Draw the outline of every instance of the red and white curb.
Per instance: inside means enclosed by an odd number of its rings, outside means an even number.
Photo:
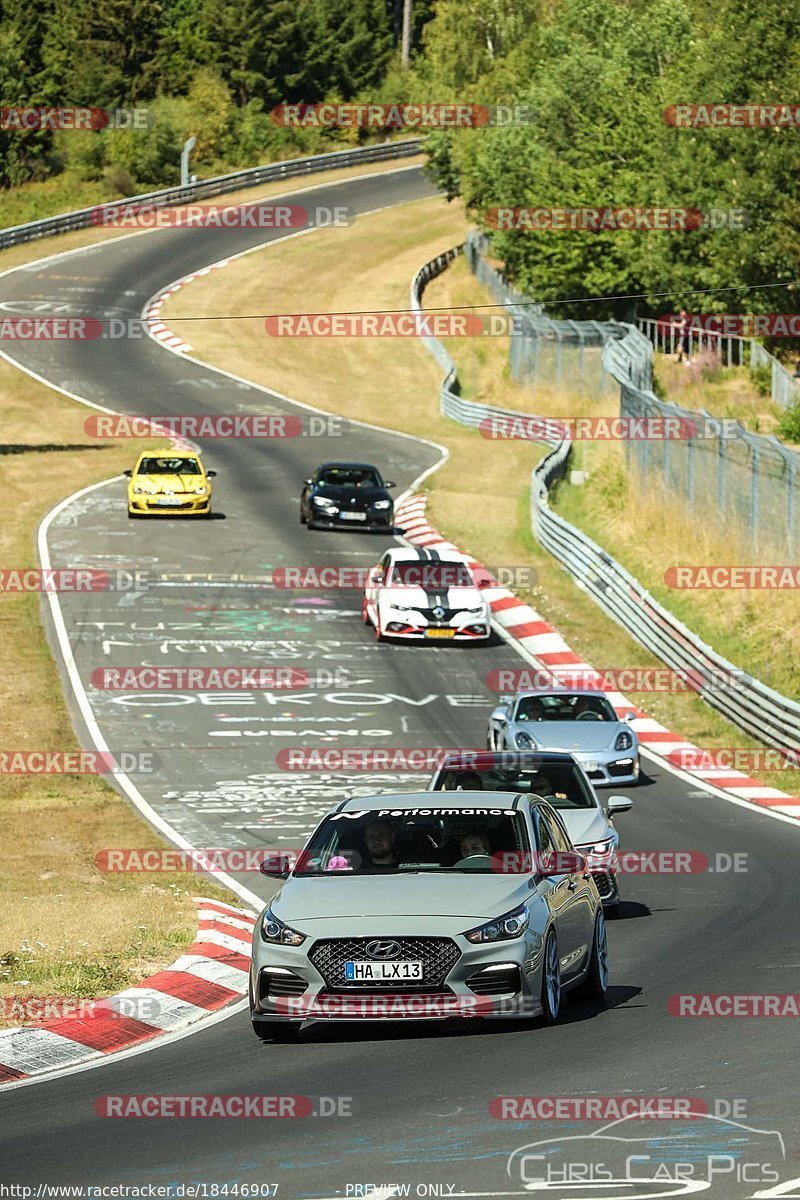
[[[208,275],[211,271],[228,265],[229,260],[225,259],[210,265],[196,272],[184,276],[156,295],[149,303],[144,313],[144,320],[151,335],[177,353],[186,353],[192,351],[193,347],[181,337],[168,328],[161,319],[161,308],[168,298],[195,279]]]
[[[650,717],[621,693],[605,688],[605,692],[616,711],[623,715],[635,712],[635,718],[631,723],[643,747],[685,773],[752,804],[800,819],[800,798],[762,784],[742,772],[723,768],[685,767],[686,758],[696,757],[702,759],[703,751]],[[599,687],[603,680],[596,670],[573,652],[558,631],[508,589],[501,587],[484,589],[495,622],[548,672],[558,679],[560,669],[571,677],[579,673],[591,684],[593,675]],[[398,506],[396,516],[405,540],[414,545],[461,552],[429,524],[425,516],[427,496],[411,496]],[[485,568],[483,564],[466,556],[471,568]]]
[[[0,1031],[0,1083],[14,1081],[109,1055],[197,1022],[247,994],[252,932],[256,918],[250,911],[213,900],[197,897],[198,925],[196,939],[170,967],[124,991],[96,1002],[88,1015],[60,1018],[38,1024]],[[146,1021],[127,1015],[131,1011],[148,1016]]]

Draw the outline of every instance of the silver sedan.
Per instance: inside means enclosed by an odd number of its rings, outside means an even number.
[[[590,780],[596,785],[631,784],[638,781],[640,766],[638,739],[627,718],[621,719],[602,691],[587,689],[574,690],[555,688],[522,692],[498,705],[490,715],[487,736],[487,746],[491,750],[531,751],[542,750],[566,750],[580,763]]]
[[[600,897],[585,858],[574,850],[558,813],[541,797],[485,792],[440,796],[425,791],[346,800],[323,820],[296,861],[285,865],[265,863],[261,870],[282,883],[255,925],[250,976],[250,1005],[253,1030],[260,1039],[286,1040],[295,1036],[304,1020],[438,1019],[459,1016],[516,1019],[541,1016],[548,1024],[558,1019],[563,991],[578,990],[602,1007],[609,983],[606,929]]]

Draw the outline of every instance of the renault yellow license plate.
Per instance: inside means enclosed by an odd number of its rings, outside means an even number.
[[[428,628],[425,635],[429,638],[451,638],[455,635],[455,630],[450,628]]]

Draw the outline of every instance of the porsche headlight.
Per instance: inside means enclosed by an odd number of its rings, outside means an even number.
[[[615,741],[614,746],[615,750],[621,751],[631,749],[633,745],[633,739],[632,735],[629,731],[625,730],[619,733]]]
[[[525,750],[532,750],[536,749],[536,744],[531,736],[522,730],[515,735],[515,744],[518,749]]]
[[[260,928],[262,940],[269,943],[282,945],[299,946],[306,940],[306,936],[293,929],[276,917],[269,907],[263,915]]]
[[[466,932],[463,936],[472,943],[489,943],[516,939],[522,936],[528,928],[530,917],[527,909],[524,905],[487,923]]]

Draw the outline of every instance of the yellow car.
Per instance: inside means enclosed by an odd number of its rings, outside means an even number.
[[[128,517],[133,518],[141,515],[172,516],[179,514],[205,516],[211,513],[211,489],[210,478],[216,475],[215,470],[206,471],[198,453],[182,451],[178,453],[156,454],[146,451],[140,456],[133,470],[124,472],[130,481],[128,485]]]

